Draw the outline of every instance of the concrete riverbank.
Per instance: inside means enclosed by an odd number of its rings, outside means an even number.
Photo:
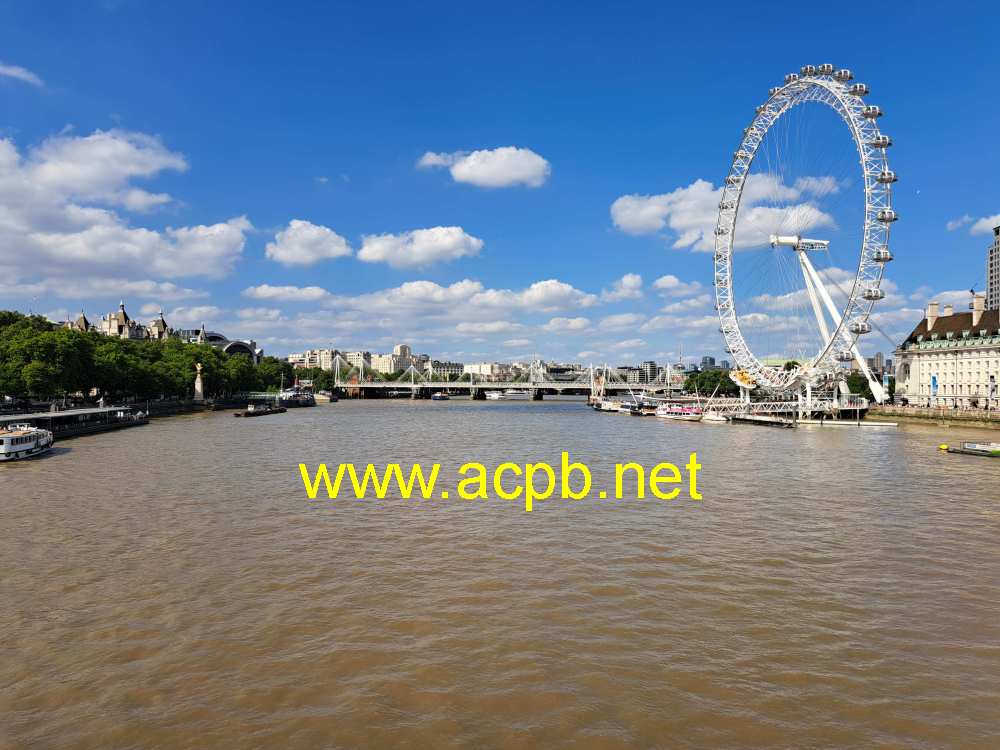
[[[958,409],[939,407],[919,407],[882,405],[870,407],[869,414],[873,418],[890,417],[896,420],[918,423],[945,424],[952,424],[973,427],[982,427],[1000,430],[1000,410],[994,409],[989,410],[981,409]]]

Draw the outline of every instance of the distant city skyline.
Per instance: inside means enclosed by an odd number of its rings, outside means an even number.
[[[768,90],[804,63],[830,62],[852,68],[884,109],[900,180],[893,201],[902,218],[893,231],[894,254],[873,323],[897,343],[909,335],[930,299],[964,308],[971,288],[986,288],[984,256],[1000,218],[993,175],[1000,174],[994,127],[1000,106],[993,95],[992,23],[970,24],[960,9],[899,15],[873,51],[851,16],[804,8],[793,14],[766,13],[708,29],[702,10],[647,5],[641,19],[581,5],[572,12],[530,5],[530,24],[473,7],[457,14],[407,7],[244,8],[240,14],[183,2],[163,7],[140,3],[68,4],[56,15],[30,4],[8,8],[0,35],[0,204],[9,220],[0,223],[0,305],[57,319],[103,313],[123,296],[136,317],[153,318],[161,308],[172,327],[217,329],[281,357],[302,349],[387,350],[401,339],[443,361],[508,361],[532,358],[602,362],[726,358],[715,315],[709,246],[717,193],[741,130]],[[759,32],[789,40],[733,61],[717,55],[718,47],[742,45]],[[837,183],[793,185],[804,205],[823,208]],[[877,330],[861,342],[865,356],[893,347]],[[128,40],[138,27],[145,29],[141,43],[97,44],[102,39]],[[944,158],[940,142],[962,143]]]

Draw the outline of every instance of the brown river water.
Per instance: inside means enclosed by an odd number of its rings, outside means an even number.
[[[579,401],[453,402],[347,401],[248,421],[224,412],[163,419],[144,427],[64,441],[46,458],[0,467],[0,748],[690,748],[705,747],[1000,748],[1000,460],[938,453],[939,441],[1000,439],[999,433],[940,427],[778,429],[677,423],[592,412]],[[297,464],[440,461],[446,485],[465,461],[558,461],[561,449],[593,466],[596,487],[607,486],[613,462],[681,463],[698,451],[702,500],[540,501],[529,516],[516,501],[306,500]]]

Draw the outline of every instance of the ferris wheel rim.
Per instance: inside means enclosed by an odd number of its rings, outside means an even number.
[[[847,70],[834,71],[832,65],[802,67],[803,75],[789,74],[783,86],[772,88],[767,99],[744,132],[723,186],[715,232],[714,282],[721,332],[738,369],[743,370],[758,384],[779,389],[788,389],[803,381],[811,381],[836,372],[836,357],[852,350],[856,356],[858,337],[871,329],[868,319],[876,302],[885,295],[881,290],[885,263],[892,258],[889,248],[890,227],[896,216],[893,210],[891,185],[896,176],[889,168],[886,150],[892,141],[879,130],[876,120],[882,113],[880,108],[864,103],[868,88],[865,84],[847,85],[854,76]],[[832,108],[847,125],[860,157],[865,197],[864,221],[857,269],[835,330],[808,363],[780,372],[763,364],[753,352],[742,333],[733,290],[732,263],[737,220],[745,186],[757,151],[771,128],[791,109],[811,100]]]

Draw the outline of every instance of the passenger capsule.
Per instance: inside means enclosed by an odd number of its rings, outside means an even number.
[[[765,105],[762,104],[757,106],[755,109],[756,113],[759,114],[765,109]]]
[[[781,89],[780,87],[773,87],[768,90],[769,97],[772,97],[776,95]]]
[[[889,249],[884,247],[878,249],[873,252],[873,260],[878,263],[886,263],[892,261],[893,257]]]
[[[879,134],[870,141],[870,145],[875,148],[886,148],[892,145],[892,141],[890,137],[883,134]]]
[[[723,201],[718,204],[719,209],[724,211],[733,209],[735,206],[735,201]]]
[[[729,175],[726,179],[726,185],[740,185],[743,181],[743,177],[739,175]]]
[[[817,72],[822,75],[832,75],[834,72],[834,65],[829,63],[825,63],[827,64],[822,64],[817,67]]]
[[[800,72],[803,76],[815,76],[817,72],[816,66],[812,65],[805,65],[801,67]]]
[[[864,291],[863,296],[864,300],[875,301],[885,299],[885,292],[879,288],[875,287],[870,287]]]
[[[837,354],[837,359],[841,362],[848,363],[853,361],[854,357],[851,351],[842,351]]]
[[[739,160],[747,159],[751,158],[751,153],[747,151],[743,150],[736,150],[733,155],[734,159]]]
[[[881,183],[886,184],[890,184],[895,182],[898,180],[897,176],[895,172],[891,170],[883,170],[878,176],[877,180]]]
[[[795,73],[790,73],[785,76],[785,83],[787,84],[795,82],[799,79],[799,75]]]
[[[854,76],[852,71],[848,69],[839,69],[834,75],[835,79],[841,82],[846,82],[852,80]]]
[[[870,333],[872,329],[870,323],[866,321],[858,321],[850,324],[850,332],[856,335],[860,335]]]
[[[729,229],[725,227],[720,226],[715,229],[715,236],[721,236],[725,235],[729,233]]]
[[[863,117],[873,120],[883,115],[881,108],[877,105],[866,105],[862,110]]]
[[[884,223],[890,223],[895,222],[898,218],[898,216],[894,210],[890,209],[880,209],[877,215],[878,220]]]
[[[861,83],[855,83],[848,88],[849,93],[854,96],[865,96],[869,94],[870,90],[867,84]]]

